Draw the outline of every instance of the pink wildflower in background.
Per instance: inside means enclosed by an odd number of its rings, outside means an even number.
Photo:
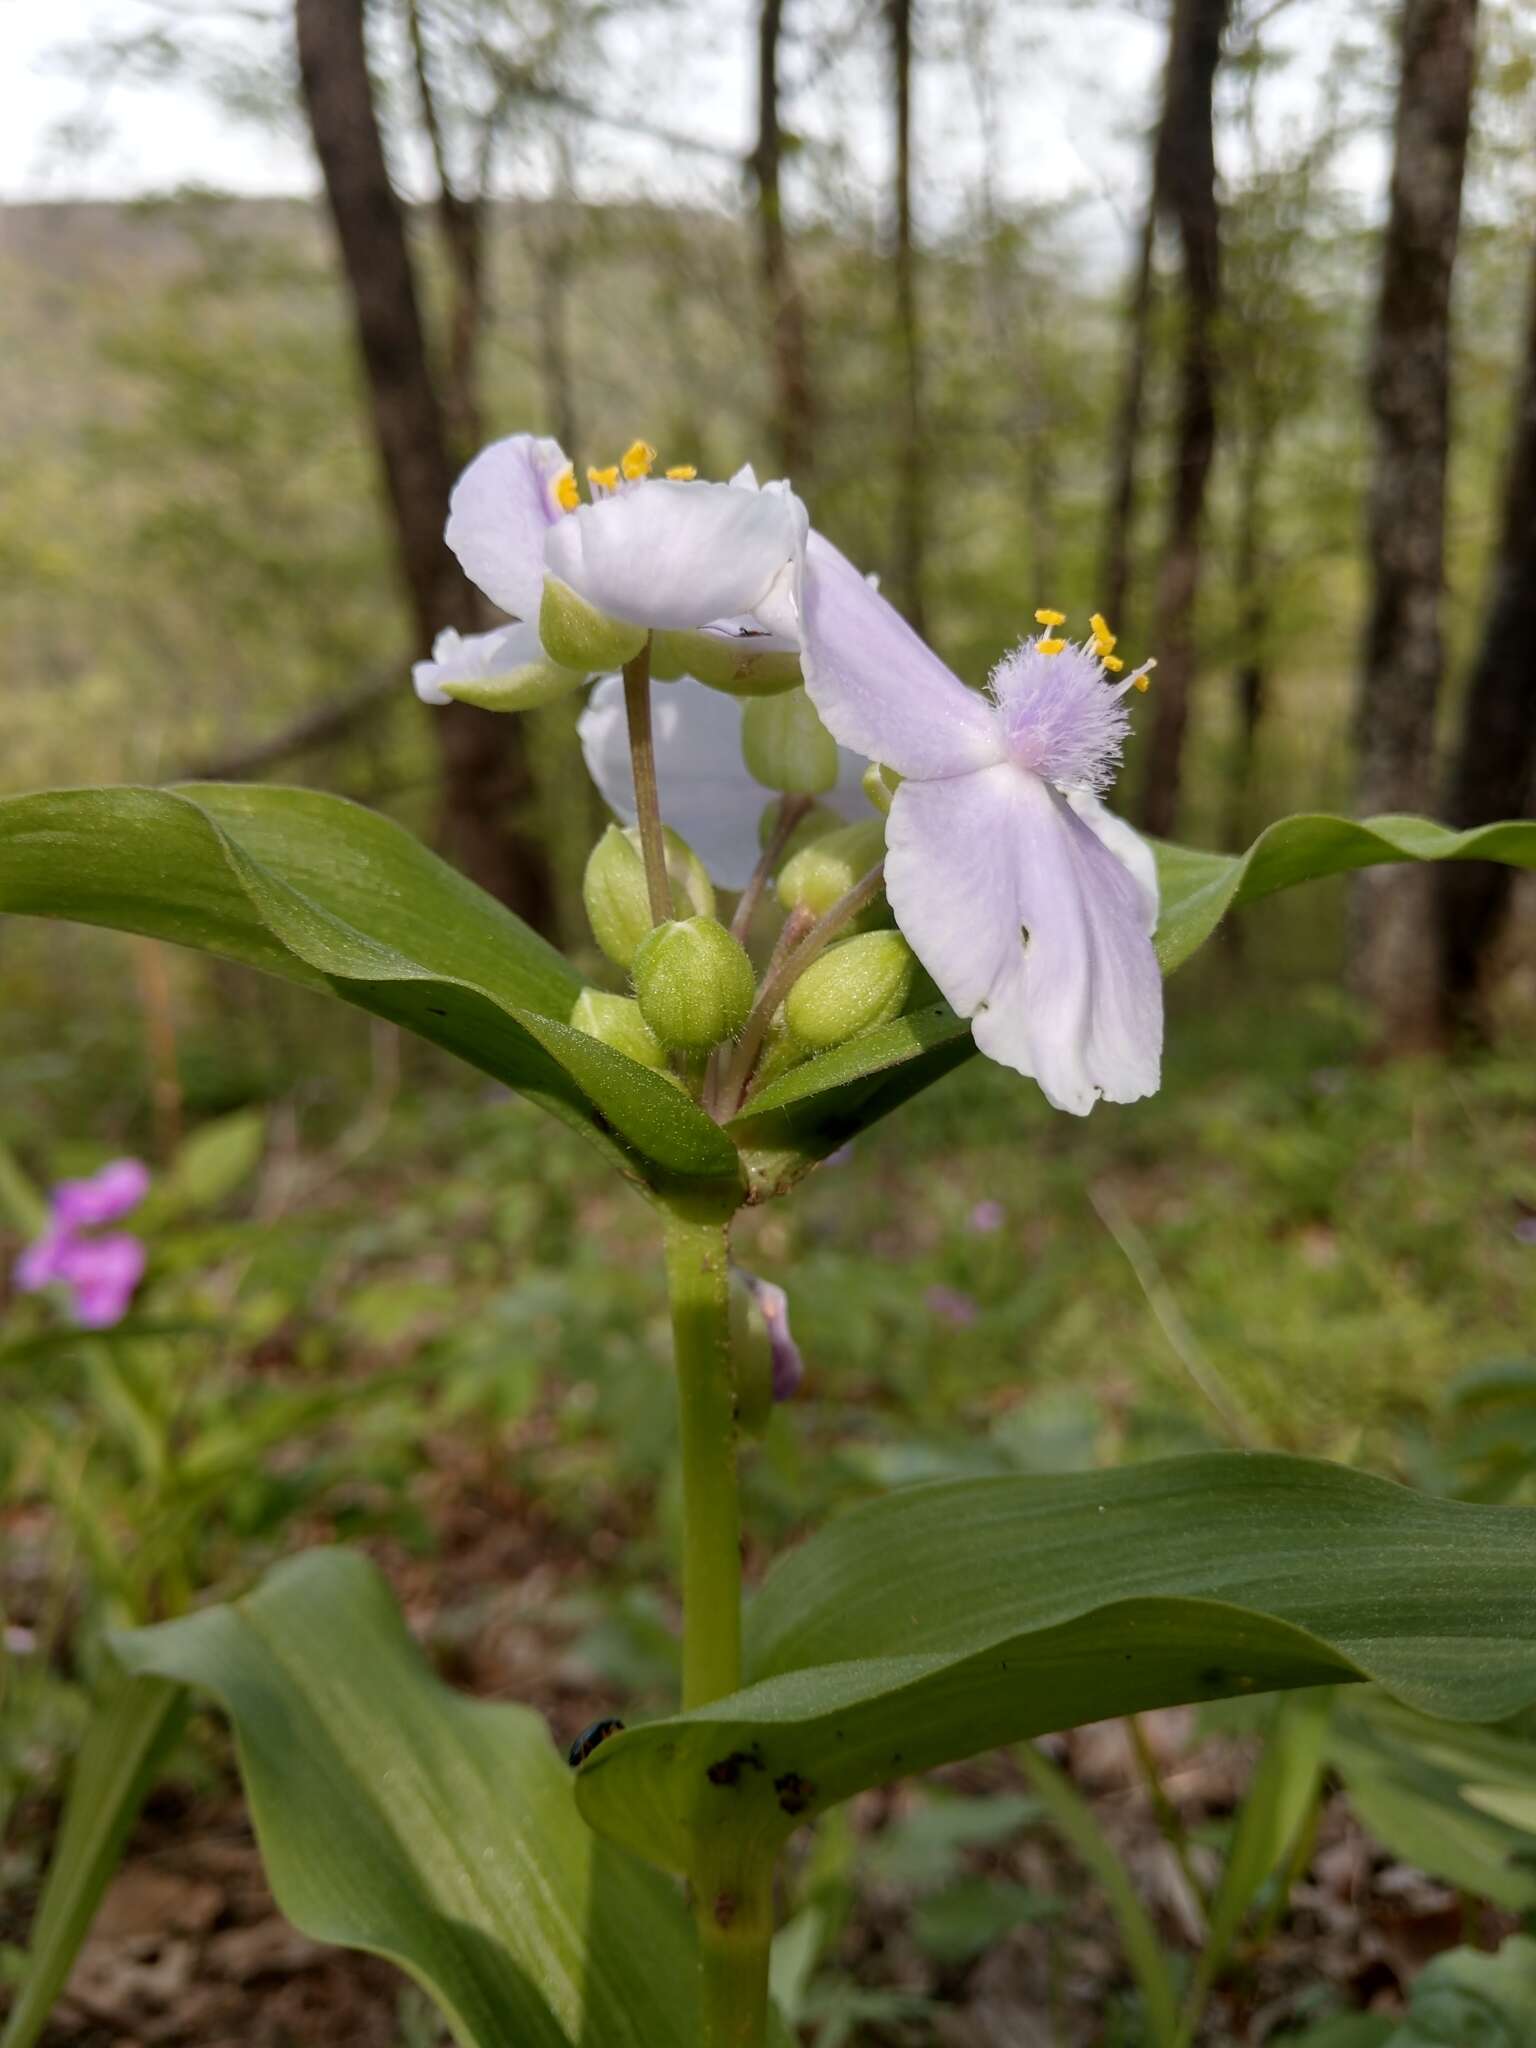
[[[149,1170],[137,1159],[124,1158],[110,1163],[89,1179],[64,1181],[52,1193],[48,1223],[43,1235],[23,1252],[14,1270],[15,1285],[24,1292],[37,1292],[58,1284],[69,1291],[75,1321],[85,1329],[109,1328],[124,1318],[145,1270],[147,1255],[143,1241],[127,1232],[86,1235],[122,1218],[140,1203],[149,1188]]]

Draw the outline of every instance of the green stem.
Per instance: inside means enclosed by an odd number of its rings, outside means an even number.
[[[737,1690],[740,1684],[741,1620],[740,1516],[737,1478],[735,1392],[731,1353],[727,1222],[717,1212],[695,1215],[674,1208],[668,1211],[666,1253],[677,1370],[684,1511],[683,1582],[684,1619],[683,1704],[685,1711]]]
[[[650,686],[651,643],[649,636],[638,654],[622,668],[638,827],[652,919],[655,925],[671,920],[673,908],[660,807],[652,729]]]
[[[678,1205],[667,1211],[666,1256],[677,1369],[684,1518],[683,1563],[683,1704],[685,1711],[730,1694],[741,1685],[741,1574],[736,1401],[732,1356],[728,1253],[729,1217],[719,1210]],[[742,1844],[728,1840],[693,1872],[694,1909],[699,1942],[702,2048],[762,2048],[767,2026],[769,1951],[772,1929],[772,1865],[736,1855]]]

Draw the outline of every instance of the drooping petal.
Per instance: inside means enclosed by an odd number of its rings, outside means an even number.
[[[796,596],[805,686],[829,730],[845,746],[904,775],[926,778],[964,775],[1002,759],[1002,744],[994,706],[961,682],[853,565],[819,534],[808,535]],[[783,630],[786,624],[769,604],[760,614],[768,625]]]
[[[439,706],[455,700],[499,711],[522,710],[554,700],[580,686],[586,676],[552,662],[544,651],[536,622],[520,621],[488,633],[465,636],[450,628],[437,634],[431,660],[414,663],[412,673],[416,694],[425,703]]]
[[[652,479],[582,506],[550,531],[545,546],[546,568],[603,615],[660,629],[696,628],[733,615],[750,613],[795,556],[803,514],[790,494],[772,490],[755,491],[725,484]]]
[[[138,1205],[148,1191],[150,1180],[149,1168],[137,1158],[123,1157],[111,1162],[87,1179],[62,1181],[52,1193],[52,1215],[56,1227],[65,1232],[73,1232],[117,1220]]]
[[[773,795],[747,773],[741,747],[742,702],[685,676],[672,684],[652,686],[652,722],[663,820],[691,846],[719,887],[736,890],[745,886],[759,857],[759,820]],[[628,824],[636,818],[622,679],[613,674],[598,681],[577,725],[588,770],[610,808]],[[839,749],[839,782],[819,799],[851,821],[870,814],[862,789],[863,763],[845,749]]]
[[[1098,1099],[1129,1103],[1157,1090],[1162,1036],[1162,982],[1147,931],[1143,891],[1130,871],[1054,790],[1027,772],[1008,764],[941,781],[904,781],[897,790],[888,822],[887,892],[898,925],[954,1010],[972,1019],[977,1048],[998,1062],[1034,1078],[1055,1107],[1084,1115]]]
[[[1155,933],[1160,913],[1160,887],[1155,857],[1149,843],[1125,820],[1109,810],[1091,790],[1077,789],[1065,792],[1068,803],[1088,827],[1130,872],[1142,897],[1145,928],[1149,934]]]
[[[551,438],[517,434],[491,444],[468,465],[453,489],[445,538],[470,579],[502,609],[518,619],[536,620],[543,588],[545,535],[564,516],[554,487],[570,464],[559,444]]]
[[[763,1321],[770,1349],[773,1399],[780,1402],[790,1399],[802,1384],[805,1373],[804,1359],[790,1329],[787,1293],[782,1287],[742,1269],[738,1269]]]
[[[109,1328],[124,1319],[148,1262],[145,1247],[139,1239],[124,1232],[93,1239],[76,1241],[70,1246],[61,1276],[71,1291],[75,1320],[85,1329]]]

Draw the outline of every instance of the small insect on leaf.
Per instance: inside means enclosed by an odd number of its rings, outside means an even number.
[[[586,1728],[573,1740],[568,1751],[568,1762],[571,1768],[578,1768],[605,1741],[615,1734],[623,1732],[625,1725],[620,1719],[610,1717],[595,1721]]]

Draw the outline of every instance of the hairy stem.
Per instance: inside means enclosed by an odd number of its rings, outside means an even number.
[[[797,826],[812,807],[813,798],[786,794],[782,796],[769,840],[739,900],[730,928],[732,935],[744,944],[755,912],[764,890]]]
[[[835,937],[877,897],[884,883],[884,863],[882,859],[848,890],[810,929],[794,949],[783,952],[770,967],[743,1030],[720,1092],[719,1110],[724,1117],[736,1113],[745,1097],[762,1043],[775,1012],[794,983]]]
[[[651,913],[655,925],[668,921],[673,915],[656,771],[650,700],[650,636],[637,655],[623,667],[624,695],[640,838]]]

